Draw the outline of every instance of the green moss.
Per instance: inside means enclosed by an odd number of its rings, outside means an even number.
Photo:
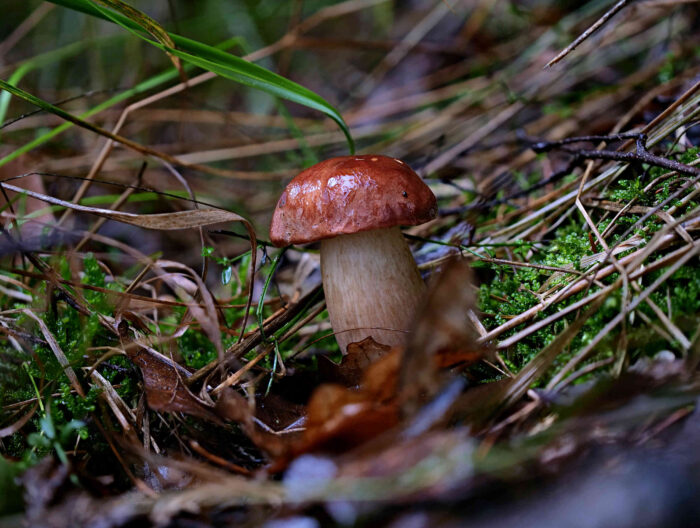
[[[217,358],[217,353],[213,344],[203,332],[195,329],[189,329],[177,340],[178,349],[186,365],[197,370]],[[181,320],[185,312],[185,308],[178,307],[175,310],[178,315],[176,320]]]
[[[52,349],[46,345],[38,344],[32,348],[32,355],[26,355],[6,347],[1,350],[0,377],[2,384],[0,402],[11,403],[37,398],[37,389],[47,412],[38,412],[21,432],[3,441],[7,453],[16,458],[32,462],[50,453],[56,453],[69,438],[95,439],[90,451],[95,455],[99,450],[101,435],[89,425],[98,403],[99,389],[92,386],[84,397],[78,395]],[[83,375],[82,367],[93,364],[100,355],[90,351],[91,347],[114,346],[118,343],[112,333],[105,330],[100,323],[100,315],[113,316],[113,307],[105,293],[86,289],[82,293],[91,315],[85,316],[54,292],[54,298],[49,298],[46,286],[41,284],[36,297],[41,303],[36,312],[40,315],[78,377]],[[120,289],[118,285],[107,284],[105,273],[93,255],[87,255],[82,262],[82,283],[102,288]],[[130,378],[122,375],[117,384],[117,391],[131,406],[136,404],[137,388]],[[109,379],[115,381],[115,368],[125,370],[132,367],[126,358],[116,357],[101,365],[99,371]],[[59,257],[49,263],[65,278],[70,278],[71,270],[67,258]],[[18,317],[18,325],[40,338],[45,337],[36,331],[36,324],[29,316]],[[48,417],[55,432],[54,438],[50,438],[46,430]],[[61,433],[69,428],[71,435]]]
[[[510,319],[537,305],[540,301],[536,292],[548,289],[557,283],[572,281],[572,276],[561,274],[552,281],[552,271],[482,263],[474,265],[482,278],[478,300],[480,310],[485,314],[484,324],[489,330],[501,325]],[[581,269],[582,259],[601,249],[590,237],[583,219],[574,215],[564,223],[551,239],[543,241],[534,247],[517,248],[512,251],[518,259],[532,263],[555,267]],[[670,316],[675,323],[692,333],[697,325],[697,314],[700,310],[700,268],[694,260],[675,273],[651,298],[658,306],[665,307],[670,298]],[[662,177],[670,171],[653,166],[645,179],[629,177],[614,182],[608,189],[604,197],[624,205],[634,200],[635,204],[651,208],[662,202],[687,181],[687,177],[675,175],[666,179]],[[549,327],[541,329],[520,341],[504,355],[510,369],[517,371],[529,361],[572,321],[577,314],[572,314]],[[603,307],[590,318],[568,348],[556,361],[554,369],[563,365],[579,350],[593,339],[612,318],[619,313],[622,304],[621,291],[616,291],[608,298]],[[651,333],[640,317],[630,317],[627,326],[630,358],[653,355],[662,348],[680,351],[676,342],[669,343]],[[615,229],[608,237],[608,243],[621,243],[623,234],[642,219],[641,214],[625,214],[617,218]],[[619,328],[600,342],[587,361],[592,361],[613,355]],[[633,231],[647,240],[665,223],[656,215],[651,215]],[[579,293],[539,313],[534,320],[539,320],[581,299],[585,293]],[[677,159],[685,164],[697,159],[700,148],[691,148],[685,151],[676,150]],[[664,272],[660,269],[641,279],[642,285],[649,285]],[[613,215],[599,221],[598,228],[601,233],[609,226]],[[645,303],[638,307],[653,320],[658,318]],[[530,321],[501,335],[500,339],[507,338],[525,327]],[[690,202],[675,213],[676,218],[698,204]],[[602,282],[610,284],[617,280],[617,274],[612,274]],[[658,184],[645,193],[644,187],[658,178]],[[681,196],[663,208],[680,204]]]
[[[650,197],[643,191],[644,183],[639,179],[626,179],[624,180],[619,180],[616,186],[609,195],[610,199],[616,201],[626,203],[636,199],[640,203],[645,205],[650,202]]]

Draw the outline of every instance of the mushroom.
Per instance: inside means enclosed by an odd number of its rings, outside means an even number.
[[[290,182],[282,194],[273,215],[270,231],[270,239],[277,247],[320,241],[322,279],[331,323],[341,351],[345,354],[348,343],[358,342],[370,336],[377,342],[393,346],[403,344],[417,308],[423,297],[425,286],[409,248],[398,226],[421,224],[435,217],[437,211],[436,198],[430,189],[408,165],[397,159],[379,155],[333,157],[303,171]]]

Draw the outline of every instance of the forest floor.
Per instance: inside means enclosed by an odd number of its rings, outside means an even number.
[[[430,527],[697,526],[700,518],[700,417],[695,405],[700,393],[700,156],[700,10],[688,0],[545,2],[348,0],[343,2],[130,2],[144,13],[117,1],[5,2],[0,9],[0,260],[0,527],[178,527],[261,526],[273,528],[336,526]],[[437,218],[403,230],[429,291],[404,346],[391,347],[370,339],[353,344],[341,355],[331,327],[322,289],[318,243],[276,249],[267,235],[272,212],[287,182],[303,168],[352,150],[404,159],[437,196]]]

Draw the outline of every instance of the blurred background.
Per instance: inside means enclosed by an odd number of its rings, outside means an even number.
[[[518,135],[554,139],[577,133],[605,133],[636,104],[639,93],[669,79],[693,57],[698,43],[693,24],[698,9],[690,2],[635,2],[567,58],[565,65],[543,70],[544,64],[607,9],[609,2],[521,1],[405,1],[360,0],[347,2],[296,1],[165,1],[132,3],[171,32],[254,59],[257,63],[316,92],[339,110],[350,127],[360,152],[378,152],[403,158],[428,179],[447,210],[505,189],[526,186],[527,168],[534,158]],[[90,111],[89,121],[111,131],[130,103],[140,102],[128,115],[117,133],[190,164],[205,165],[208,171],[178,166],[179,177],[161,162],[117,145],[92,177],[122,185],[136,184],[142,161],[148,161],[140,186],[186,195],[183,179],[200,200],[228,208],[252,219],[260,236],[265,238],[270,214],[285,183],[302,168],[329,156],[347,154],[348,146],[336,124],[319,112],[219,77],[164,95],[163,91],[179,82],[167,55],[114,24],[50,3],[5,0],[0,21],[0,77],[76,115]],[[31,171],[56,174],[40,178],[46,192],[70,200],[87,174],[96,168],[96,158],[107,140],[77,127],[49,136],[63,122],[58,116],[35,112],[33,105],[4,93],[0,102],[0,177],[7,178]],[[165,250],[193,264],[199,258],[195,233],[138,233],[145,251]],[[184,205],[152,195],[130,197],[125,209],[161,213]],[[117,196],[123,188],[95,183],[87,191],[89,196]],[[125,237],[133,230],[110,222],[102,228],[110,235]],[[233,254],[245,246],[227,238],[222,252]],[[202,71],[190,67],[185,75],[194,80]],[[650,118],[637,112],[628,126]],[[558,167],[544,166],[544,176]],[[167,245],[153,238],[167,236]]]

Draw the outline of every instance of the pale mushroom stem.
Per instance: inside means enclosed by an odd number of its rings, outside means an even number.
[[[425,286],[409,248],[399,228],[393,227],[339,236],[321,241],[321,265],[326,302],[332,326],[341,350],[345,354],[347,344],[360,341],[371,335],[376,342],[394,346],[404,344],[417,308],[423,297]]]

